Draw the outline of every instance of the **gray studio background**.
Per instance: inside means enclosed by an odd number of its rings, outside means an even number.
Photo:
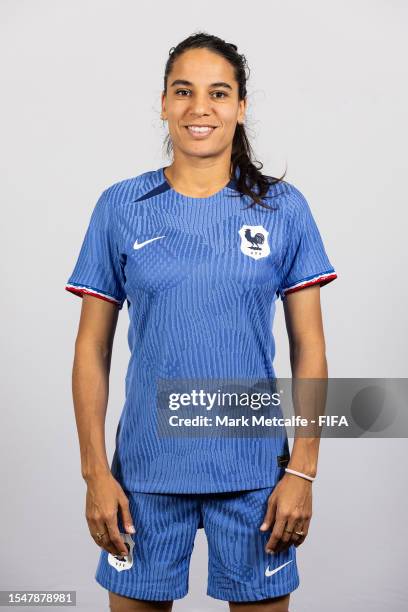
[[[107,0],[1,1],[0,54],[2,61],[1,132],[2,250],[2,314],[1,572],[1,589],[75,589],[79,610],[107,610],[107,592],[93,580],[99,552],[89,533],[85,518],[85,485],[80,474],[79,452],[71,395],[71,368],[81,300],[63,289],[77,257],[94,204],[102,191],[112,183],[170,163],[161,151],[165,130],[159,117],[163,71],[169,48],[200,28],[237,44],[250,65],[248,126],[256,154],[267,173],[279,176],[288,164],[287,178],[306,195],[339,278],[321,290],[329,369],[331,377],[405,377],[407,373],[406,275],[407,173],[407,99],[406,32],[408,8],[404,0],[300,1],[174,3]],[[402,611],[408,594],[405,573],[407,531],[406,510],[406,440],[322,439],[315,490],[313,516],[309,536],[297,554],[301,585],[291,596],[291,610],[298,612]],[[110,459],[124,396],[124,378],[129,355],[126,338],[128,319],[126,306],[120,313],[114,348],[106,433]],[[174,610],[200,612],[227,609],[227,603],[206,597],[207,543],[203,529],[198,532],[191,562],[189,596],[174,603]],[[276,371],[279,377],[291,376],[282,305],[279,300],[274,328],[277,345]]]

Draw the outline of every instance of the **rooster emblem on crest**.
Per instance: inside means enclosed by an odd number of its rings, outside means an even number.
[[[270,252],[268,241],[269,232],[262,226],[255,226],[243,225],[239,231],[241,239],[241,250],[244,254],[256,259],[268,256]]]

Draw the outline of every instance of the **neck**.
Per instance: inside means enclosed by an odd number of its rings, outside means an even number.
[[[172,188],[192,197],[206,197],[216,192],[228,183],[231,177],[232,166],[229,160],[222,160],[214,162],[209,162],[206,160],[198,159],[199,163],[194,162],[190,163],[182,162],[175,159],[171,165],[165,168],[165,175]]]

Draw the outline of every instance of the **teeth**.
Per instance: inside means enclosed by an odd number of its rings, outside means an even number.
[[[194,132],[201,133],[205,133],[210,131],[214,128],[208,127],[202,127],[192,126],[188,126],[188,129]]]

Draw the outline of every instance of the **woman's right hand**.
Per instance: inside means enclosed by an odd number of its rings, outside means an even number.
[[[86,479],[87,486],[86,503],[86,518],[91,535],[96,543],[102,548],[115,556],[127,556],[128,550],[119,532],[117,518],[119,508],[121,513],[122,522],[127,533],[131,534],[135,533],[135,530],[130,512],[128,499],[120,485],[110,471],[105,474]],[[97,533],[104,533],[103,538],[99,539],[96,536]]]

